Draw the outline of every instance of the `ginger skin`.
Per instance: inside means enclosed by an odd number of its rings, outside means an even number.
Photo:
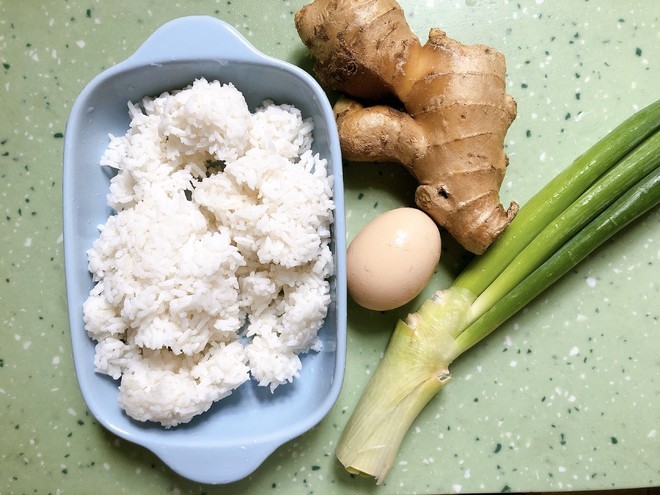
[[[415,193],[415,203],[442,226],[466,249],[480,255],[506,227],[518,211],[518,205],[512,202],[507,211],[500,203],[499,192],[509,160],[503,150],[505,134],[516,116],[516,104],[505,88],[505,62],[502,53],[484,45],[465,45],[448,37],[441,29],[431,28],[427,44],[422,45],[407,23],[402,9],[395,0],[316,0],[297,11],[294,24],[315,61],[314,73],[322,85],[373,105],[367,106],[345,97],[340,98],[334,108],[344,157],[350,161],[401,162],[417,180],[419,185]],[[376,102],[393,97],[400,101],[405,112]]]

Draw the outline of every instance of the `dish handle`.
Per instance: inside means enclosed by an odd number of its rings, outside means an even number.
[[[190,446],[149,446],[151,450],[166,464],[173,470],[185,478],[201,483],[210,484],[226,484],[238,481],[252,474],[281,443],[273,442],[257,442],[246,445],[218,446],[204,446],[200,445]]]
[[[250,61],[262,60],[268,57],[259,51],[234,27],[226,22],[214,17],[201,15],[181,17],[170,21],[160,27],[148,38],[142,44],[125,62],[136,65],[164,63],[173,60],[192,60],[208,58],[212,59]]]

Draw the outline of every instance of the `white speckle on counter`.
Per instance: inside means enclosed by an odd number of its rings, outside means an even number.
[[[77,415],[76,411],[72,408],[68,408],[67,410],[68,414],[72,415],[70,416],[75,416]]]
[[[453,489],[454,493],[460,493],[462,489],[462,485],[458,484],[453,484],[452,487],[452,491]]]
[[[656,438],[657,436],[657,431],[656,429],[652,429],[647,435],[647,438]]]
[[[592,288],[596,287],[597,281],[598,280],[594,277],[590,276],[586,278],[586,282],[588,286],[588,287]]]
[[[32,239],[30,238],[26,238],[26,240],[24,242],[24,247],[30,247],[32,244]]]
[[[569,356],[575,356],[579,355],[580,352],[578,347],[576,346],[575,346],[571,348],[569,352]]]
[[[76,45],[80,48],[84,48],[85,46],[85,41],[83,40],[78,40],[77,42],[76,40]]]
[[[58,366],[60,363],[60,357],[58,356],[54,356],[51,362],[53,366]]]

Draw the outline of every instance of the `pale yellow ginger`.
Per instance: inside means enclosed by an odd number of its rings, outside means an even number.
[[[441,29],[431,28],[427,44],[422,45],[407,23],[402,9],[394,0],[316,0],[297,11],[295,18],[297,30],[315,60],[314,73],[325,88],[336,90],[355,99],[342,98],[334,105],[343,154],[348,161],[401,162],[419,182],[415,195],[416,203],[469,251],[480,255],[507,226],[519,209],[513,202],[506,211],[500,203],[499,192],[508,162],[503,145],[505,135],[516,115],[516,102],[505,91],[505,60],[501,53],[485,45],[465,45],[450,38]],[[402,104],[403,110],[379,102]]]

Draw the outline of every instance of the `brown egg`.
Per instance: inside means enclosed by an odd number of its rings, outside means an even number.
[[[441,239],[437,225],[424,213],[418,209],[405,207],[394,209],[380,215],[367,224],[350,243],[347,253],[347,286],[349,294],[360,305],[369,309],[382,311],[397,308],[409,302],[417,296],[428,283],[440,259]]]

